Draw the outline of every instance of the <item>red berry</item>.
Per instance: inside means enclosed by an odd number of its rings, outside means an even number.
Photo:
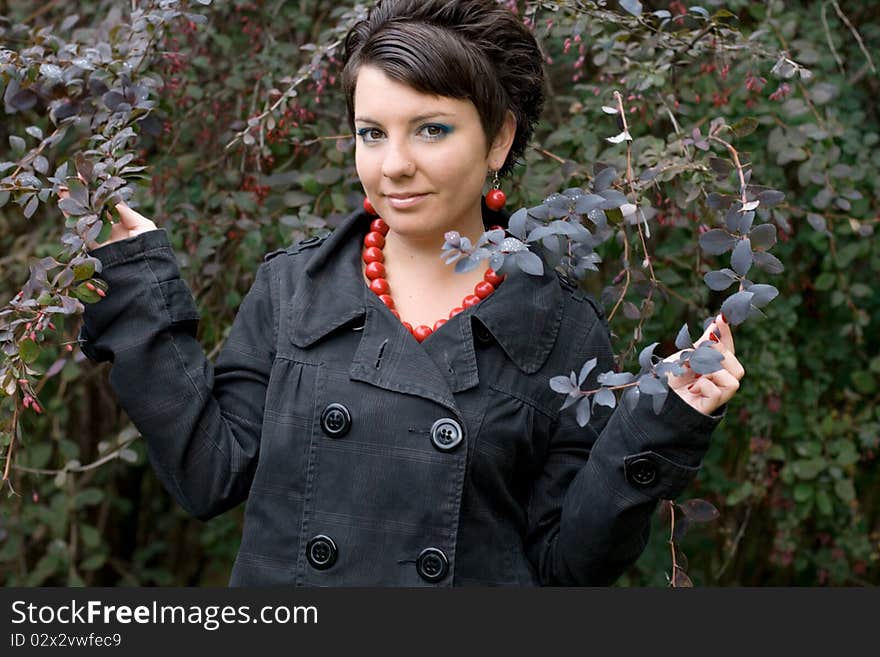
[[[486,281],[480,281],[475,287],[474,292],[480,299],[484,299],[491,295],[494,292],[495,288],[492,284]]]
[[[500,211],[504,206],[506,202],[506,196],[504,192],[499,189],[491,189],[486,196],[486,206],[490,209],[496,211]]]
[[[365,249],[364,250],[362,255],[364,263],[368,264],[372,262],[384,263],[384,257],[383,252],[379,249],[375,247],[370,247]]]
[[[71,344],[67,344],[65,347],[66,351],[71,352],[73,351],[73,347]]]
[[[368,198],[364,198],[363,207],[366,212],[374,216],[378,214],[374,208],[372,204]]]
[[[440,319],[436,321],[433,327],[433,331],[437,331],[443,324],[447,323],[448,320],[444,319]]]
[[[451,310],[449,316],[450,319],[464,310],[462,307],[456,307]]]
[[[371,281],[369,286],[372,291],[377,295],[386,295],[390,293],[390,287],[386,279],[382,278],[378,278]]]
[[[465,297],[463,301],[463,307],[468,308],[478,304],[481,299],[477,296],[472,294]]]
[[[433,332],[431,328],[424,325],[420,325],[413,330],[413,335],[417,341],[421,343],[423,341]]]
[[[380,294],[379,297],[382,302],[390,309],[394,309],[395,305],[393,299],[390,295],[386,294]]]
[[[98,288],[94,291],[98,294],[99,297],[103,298],[106,296],[106,292],[102,289]]]
[[[91,291],[95,291],[96,289],[96,287],[91,283],[86,283],[85,287]]]
[[[367,264],[365,271],[366,277],[372,280],[378,278],[386,278],[386,271],[384,265],[380,262],[371,262]]]
[[[504,280],[504,276],[500,276],[493,271],[490,267],[486,272],[484,276],[484,280],[488,282],[497,288]]]
[[[367,247],[376,247],[380,249],[384,247],[385,243],[385,238],[380,232],[372,231],[365,236],[364,241],[364,245]]]
[[[387,235],[389,228],[386,222],[382,218],[377,218],[371,222],[370,227],[371,231],[377,232],[383,235]]]

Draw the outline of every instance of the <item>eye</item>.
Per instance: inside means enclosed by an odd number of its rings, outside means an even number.
[[[453,131],[451,127],[443,124],[425,124],[420,130],[420,134],[427,139],[433,141],[441,139]]]
[[[380,140],[383,135],[382,131],[376,128],[365,127],[357,130],[356,134],[361,138],[364,143],[371,143]]]

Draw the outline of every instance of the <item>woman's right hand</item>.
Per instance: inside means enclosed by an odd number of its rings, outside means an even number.
[[[91,250],[153,230],[157,230],[155,223],[134,210],[124,203],[120,202],[114,206],[119,216],[119,221],[113,222],[109,239],[102,243],[90,242],[86,245]],[[60,199],[68,198],[69,193],[65,187],[61,187],[58,194]],[[65,217],[69,216],[62,211]]]

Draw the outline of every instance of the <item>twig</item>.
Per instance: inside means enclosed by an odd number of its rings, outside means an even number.
[[[119,457],[120,452],[134,442],[138,438],[133,438],[121,444],[114,450],[104,456],[89,464],[56,470],[40,469],[15,465],[13,469],[31,474],[56,475],[65,472],[86,472],[94,469],[106,463]]]
[[[845,74],[845,70],[843,61],[835,47],[827,20],[827,2],[822,4],[820,14],[821,20],[830,51],[837,64],[841,74]]]
[[[716,572],[714,576],[716,580],[723,574],[735,555],[738,548],[738,545],[743,536],[749,521],[752,508],[752,505],[748,505],[746,509],[745,517],[734,539],[732,548],[720,569]]]
[[[616,312],[626,295],[631,279],[629,253],[629,239],[623,239],[625,252],[624,256],[626,279],[624,287],[617,301],[608,316],[607,321],[611,322]]]
[[[656,283],[656,279],[647,245],[645,241],[645,237],[650,238],[650,228],[647,222],[647,218],[642,211],[638,204],[638,199],[633,178],[631,140],[627,138],[626,165],[626,175],[632,197],[633,202],[643,221],[637,224],[637,228],[645,257],[645,261],[649,268],[651,280]],[[623,104],[622,96],[618,91],[614,91],[614,95],[617,101],[618,107],[618,111],[622,120],[624,133],[628,135],[629,129],[626,119],[626,113]],[[642,223],[644,223],[646,236],[642,231]]]
[[[877,70],[869,53],[865,46],[861,36],[846,16],[842,11],[837,1],[838,0],[831,0],[831,3],[840,19],[850,30],[857,42],[862,52],[866,58],[871,68],[872,72],[876,74]]]
[[[17,432],[19,411],[19,407],[16,399],[14,402],[14,410],[13,414],[10,441],[7,452],[6,460],[3,477],[3,481],[8,481],[8,477],[13,455]]]
[[[675,578],[678,567],[676,555],[674,539],[675,523],[675,508],[674,504],[667,500],[665,502],[668,506],[670,514],[670,537],[668,542],[671,550],[672,566],[672,575],[670,583],[672,587],[675,587]]]
[[[741,200],[744,205],[748,203],[747,192],[747,182],[746,184],[744,169],[739,159],[737,150],[729,143],[713,135],[709,135],[707,139],[714,141],[726,147],[726,148],[731,155],[738,173],[740,184]]]

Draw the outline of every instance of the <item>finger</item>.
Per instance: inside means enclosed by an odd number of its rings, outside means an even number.
[[[727,401],[740,389],[740,381],[731,373],[726,370],[721,370],[702,377],[709,381],[722,392],[723,401]]]
[[[724,320],[723,315],[718,314],[713,323],[717,326],[719,333],[719,342],[724,345],[724,348],[731,353],[735,355],[735,349],[731,326]]]
[[[694,342],[694,346],[697,347],[705,341],[716,342],[710,338],[712,337],[718,329],[716,325],[718,320],[716,318],[708,325],[701,336]]]
[[[742,379],[745,373],[744,367],[732,352],[725,350],[720,343],[715,348],[721,352],[723,356],[722,363],[721,362],[723,368],[738,380]]]
[[[705,413],[710,413],[724,404],[732,395],[725,397],[724,391],[707,376],[703,376],[695,381],[688,387],[688,391],[694,396],[699,398],[698,404],[700,410]]]
[[[144,229],[151,221],[125,204],[121,202],[115,205],[115,209],[119,215],[122,224],[127,230]]]

